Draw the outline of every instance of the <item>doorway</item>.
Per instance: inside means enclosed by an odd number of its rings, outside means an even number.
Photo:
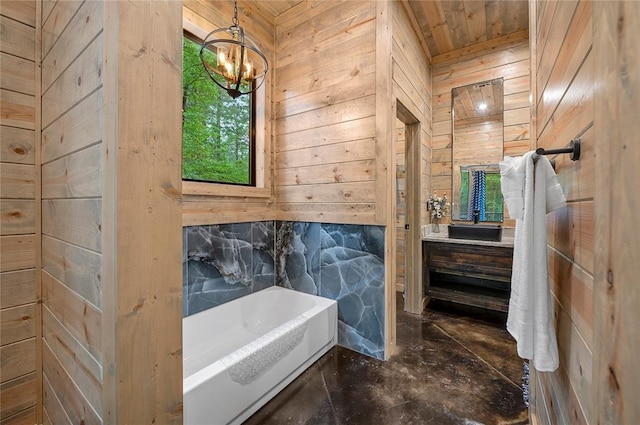
[[[410,111],[401,103],[397,101],[395,127],[395,191],[395,242],[396,266],[394,284],[394,289],[404,295],[404,311],[416,314],[421,313],[423,305],[421,246],[420,227],[420,200],[422,172],[422,163],[420,131],[420,123]]]

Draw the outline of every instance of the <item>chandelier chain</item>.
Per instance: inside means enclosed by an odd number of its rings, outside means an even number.
[[[239,26],[238,15],[237,1],[234,1],[234,16],[232,22],[234,27],[235,26]]]

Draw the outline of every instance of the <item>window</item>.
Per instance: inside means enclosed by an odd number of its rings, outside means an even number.
[[[485,174],[485,193],[484,197],[485,203],[485,219],[481,221],[496,222],[500,222],[504,220],[503,200],[500,183],[500,172],[487,171]],[[459,220],[472,220],[471,212],[469,210],[469,204],[471,203],[472,191],[472,168],[461,167],[461,179],[459,216]]]
[[[183,38],[183,156],[182,179],[186,180],[255,186],[255,136],[254,132],[255,122],[254,95],[246,95],[233,100],[223,89],[213,83],[202,67],[199,55],[201,42],[187,32]],[[204,54],[215,55],[208,51]]]

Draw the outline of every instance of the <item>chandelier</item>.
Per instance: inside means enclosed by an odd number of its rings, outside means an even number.
[[[206,36],[200,49],[200,58],[205,70],[211,79],[234,99],[240,96],[256,91],[263,83],[269,67],[265,56],[259,50],[255,43],[245,36],[244,31],[239,24],[238,17],[237,0],[234,0],[234,15],[231,27],[215,29]],[[210,51],[213,55],[205,54],[205,50]]]

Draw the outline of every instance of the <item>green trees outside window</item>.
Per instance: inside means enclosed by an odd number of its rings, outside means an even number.
[[[183,130],[182,179],[188,180],[249,185],[254,184],[252,168],[254,151],[252,137],[252,96],[248,95],[233,99],[222,89],[212,82],[204,70],[199,56],[200,44],[185,36],[183,40],[183,113],[182,126]],[[216,56],[211,51],[204,51],[207,55]]]
[[[500,172],[487,172],[485,175],[485,211],[486,222],[502,222],[504,218],[503,203],[500,181]],[[467,169],[461,169],[461,175],[459,216],[459,220],[473,220],[472,216],[469,216],[468,211],[471,195],[470,190],[471,182],[470,171]]]

